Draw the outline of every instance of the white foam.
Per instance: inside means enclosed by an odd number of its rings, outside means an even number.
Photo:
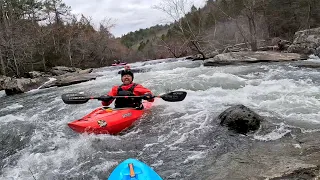
[[[314,62],[319,62],[320,64],[320,57],[317,56],[313,54],[311,55],[310,55],[308,60],[305,61],[309,61]]]
[[[5,91],[3,90],[1,91],[0,92],[0,97],[5,96]]]
[[[159,144],[157,143],[152,143],[150,144],[146,144],[145,143],[144,148],[148,148],[153,146],[154,145]]]
[[[207,154],[207,152],[201,151],[194,151],[196,152],[192,152],[192,154],[187,157],[184,161],[183,163],[187,163],[191,161],[193,161],[199,159],[205,158]]]
[[[19,109],[23,108],[23,105],[16,103],[13,104],[8,106],[2,109],[0,109],[0,111],[7,111]]]
[[[80,139],[68,139],[61,137],[53,139],[52,144],[52,148],[48,148],[47,152],[41,153],[32,153],[29,151],[21,152],[21,156],[17,162],[17,166],[13,167],[9,166],[3,169],[3,176],[9,179],[9,178],[20,180],[30,178],[31,176],[29,168],[33,173],[37,180],[41,175],[49,173],[58,174],[71,174],[78,173],[80,169],[86,162],[79,160],[83,154],[92,154],[93,150],[91,145],[92,141],[91,141],[89,136],[80,136]],[[103,171],[104,172],[119,162],[104,160],[102,164],[97,164],[89,169],[89,173],[91,170],[92,172]],[[74,167],[67,171],[59,169],[67,164]],[[38,145],[39,147],[45,142],[41,141]]]
[[[56,78],[50,77],[49,76],[49,80],[40,86],[36,89],[31,90],[28,92],[33,92],[39,90],[44,86],[56,80]]]
[[[154,167],[155,167],[163,165],[163,160],[157,160],[157,161],[149,166]]]
[[[176,145],[186,142],[188,137],[192,135],[192,130],[188,129],[189,126],[197,130],[201,129],[210,128],[209,123],[213,117],[211,116],[216,116],[232,105],[239,104],[243,104],[250,108],[259,114],[279,117],[288,122],[293,121],[308,123],[320,123],[320,89],[311,78],[300,78],[297,80],[291,78],[281,77],[287,74],[295,74],[299,76],[304,75],[308,73],[315,77],[320,75],[320,73],[311,71],[306,72],[300,69],[288,70],[281,67],[264,66],[262,69],[267,72],[257,73],[249,73],[249,76],[241,76],[225,73],[235,71],[240,74],[242,69],[247,70],[247,67],[210,68],[202,68],[186,69],[178,68],[170,70],[160,71],[155,74],[150,73],[149,77],[156,77],[150,80],[150,86],[154,81],[157,83],[156,79],[159,79],[159,85],[165,88],[174,85],[178,87],[174,90],[186,90],[188,94],[184,101],[175,103],[170,103],[163,101],[158,101],[155,105],[165,105],[163,116],[170,116],[176,113],[183,113],[186,114],[178,119],[183,124],[165,136],[160,136],[158,142],[166,142],[170,141],[171,145]],[[286,134],[288,130],[280,131],[281,129],[261,138],[267,140],[276,140]],[[222,86],[218,87],[219,83],[224,84],[234,84],[238,83],[241,85],[234,88],[226,88]],[[191,110],[198,111],[199,113],[190,113]],[[171,81],[167,81],[171,75]],[[174,84],[180,80],[180,84]],[[178,121],[175,118],[171,121]],[[175,139],[170,139],[170,137],[175,137]],[[200,86],[196,86],[199,82]],[[204,81],[209,79],[211,81]]]
[[[1,116],[0,119],[0,123],[6,123],[11,122],[17,120],[22,121],[26,121],[26,118],[23,116],[19,115],[7,114],[9,115]]]
[[[281,126],[279,128],[275,129],[271,132],[265,135],[255,135],[254,138],[255,139],[263,141],[269,141],[276,140],[281,138],[288,133],[292,132],[291,131],[291,130],[285,128],[284,124],[281,124]]]
[[[158,98],[154,104],[156,121],[151,128],[152,132],[162,132],[156,138],[149,138],[139,155],[147,154],[150,158],[157,159],[153,165],[158,166],[163,165],[160,159],[163,151],[182,151],[188,157],[182,162],[186,163],[207,157],[207,151],[190,151],[185,145],[196,140],[220,124],[214,119],[222,112],[231,106],[237,104],[243,104],[259,114],[283,120],[284,124],[267,134],[258,134],[253,137],[259,141],[273,141],[281,138],[290,132],[287,125],[294,122],[298,127],[299,123],[304,123],[312,126],[320,124],[320,93],[319,83],[316,78],[320,76],[320,72],[314,70],[275,65],[259,65],[208,67],[200,66],[196,68],[198,62],[186,61],[165,62],[161,61],[146,63],[145,67],[153,69],[148,72],[135,74],[135,83],[141,83],[156,94],[161,94],[171,91],[182,90],[188,93],[186,98],[180,102],[167,102]],[[3,177],[7,179],[33,179],[30,173],[29,167],[37,179],[51,173],[67,174],[83,173],[92,173],[99,172],[116,162],[106,159],[101,163],[96,163],[90,168],[84,171],[83,167],[87,163],[80,156],[91,156],[95,151],[92,146],[95,141],[112,140],[120,141],[124,138],[131,138],[145,131],[140,127],[123,136],[72,134],[66,123],[85,115],[101,104],[96,99],[80,105],[66,105],[61,101],[60,93],[75,92],[83,92],[89,95],[98,95],[107,93],[113,85],[121,84],[120,77],[116,72],[120,69],[110,67],[97,70],[103,76],[94,81],[90,81],[76,85],[57,89],[50,89],[42,93],[46,97],[46,103],[40,103],[38,99],[27,99],[35,105],[23,107],[16,102],[8,104],[9,109],[29,108],[26,115],[16,114],[11,114],[0,117],[0,123],[6,123],[16,120],[37,122],[37,126],[27,147],[18,152],[17,166],[6,166],[3,170]],[[103,152],[111,155],[124,155],[126,151],[121,149],[117,151]],[[303,132],[316,131],[305,128]],[[139,63],[133,63],[132,66],[139,66]],[[210,147],[202,146],[201,149],[211,148]],[[300,148],[294,143],[293,147]],[[66,167],[67,162],[70,168]],[[155,149],[160,151],[153,152]]]
[[[299,144],[293,144],[294,147],[300,149],[301,149],[301,145]]]
[[[105,161],[102,163],[91,167],[89,173],[91,172],[92,173],[102,172],[103,173],[115,166],[118,165],[118,162],[112,161]]]

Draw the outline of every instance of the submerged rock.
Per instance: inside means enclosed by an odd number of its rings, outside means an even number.
[[[218,118],[221,120],[220,124],[224,126],[228,126],[230,130],[234,130],[239,133],[244,134],[249,133],[247,132],[258,130],[260,126],[260,122],[264,119],[262,117],[247,107],[243,105],[237,105],[229,108],[220,114]]]
[[[272,178],[269,180],[301,180],[318,179],[319,177],[320,171],[320,167],[319,165],[315,167],[306,168],[302,168],[297,170],[294,170],[293,172],[285,174],[279,177]]]

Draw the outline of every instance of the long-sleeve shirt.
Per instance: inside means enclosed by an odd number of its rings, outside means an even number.
[[[151,94],[152,94],[151,90],[149,90],[149,89],[142,86],[143,85],[138,84],[133,90],[133,94],[136,96],[141,96],[148,93]],[[110,96],[117,96],[118,92],[118,90],[119,86],[113,86],[113,88],[111,90],[108,94]],[[128,85],[123,85],[121,86],[122,90],[126,91],[126,90],[130,89],[133,85],[133,83],[132,83]],[[111,104],[112,103],[114,99],[111,100],[107,102],[103,101],[102,100],[102,104],[103,106],[107,106]],[[155,101],[153,100],[155,99],[151,99],[147,101],[152,102]]]

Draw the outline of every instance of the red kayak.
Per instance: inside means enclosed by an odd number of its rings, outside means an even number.
[[[107,107],[100,107],[94,110],[90,113],[82,118],[78,120],[68,123],[68,126],[75,131],[79,133],[83,133],[106,134],[117,134],[126,129],[130,127],[143,115],[145,111],[151,108],[153,102],[149,102],[145,101],[147,102],[143,102],[144,108],[143,110],[139,110],[131,108],[114,109]]]

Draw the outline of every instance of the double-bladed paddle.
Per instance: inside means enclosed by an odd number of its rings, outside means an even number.
[[[62,95],[62,99],[65,104],[82,104],[87,102],[91,99],[97,99],[100,97],[92,97],[81,94],[75,93],[68,93]],[[183,101],[185,98],[187,94],[187,92],[183,91],[174,91],[172,92],[157,96],[153,96],[153,98],[160,98],[166,101],[170,102],[174,102]],[[116,98],[141,98],[144,96],[111,96],[109,97]]]

